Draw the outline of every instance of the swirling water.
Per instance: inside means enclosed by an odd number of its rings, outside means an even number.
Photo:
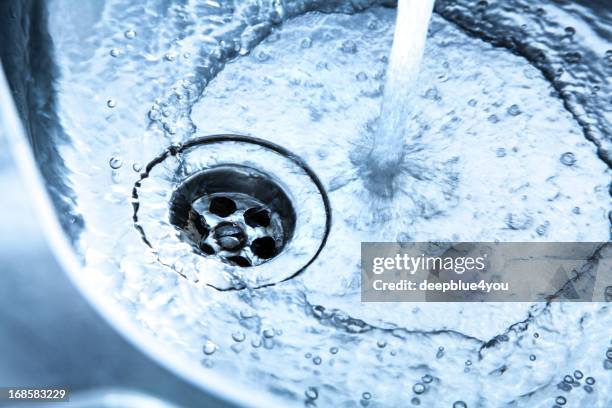
[[[371,194],[362,176],[377,127],[395,21],[395,10],[363,2],[145,2],[107,1],[101,9],[86,1],[81,7],[68,0],[52,2],[51,29],[60,75],[57,82],[59,125],[73,143],[59,148],[75,198],[74,213],[84,224],[75,245],[84,262],[83,279],[100,290],[140,327],[152,333],[168,353],[182,354],[192,362],[195,377],[201,369],[231,378],[238,384],[263,389],[293,404],[385,406],[561,406],[609,406],[612,315],[607,304],[361,304],[359,282],[359,242],[375,240],[591,241],[609,240],[610,170],[606,164],[610,57],[603,40],[610,29],[610,12],[556,2],[541,2],[539,8],[517,3],[515,8],[480,1],[474,10],[468,2],[438,2],[430,28],[410,119],[419,131],[405,137],[403,161],[396,167],[396,194],[390,199]],[[183,277],[159,262],[157,254],[143,243],[132,222],[132,188],[144,165],[169,146],[203,135],[226,132],[257,136],[279,144],[301,156],[318,174],[330,195],[334,221],[327,245],[316,262],[293,280],[262,289],[221,292]],[[150,202],[160,212],[159,224],[167,224],[165,201]],[[206,270],[189,270],[190,275],[206,274]],[[546,58],[532,59],[538,49]]]

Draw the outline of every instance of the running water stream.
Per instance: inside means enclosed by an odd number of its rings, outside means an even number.
[[[369,156],[368,173],[371,189],[383,195],[389,195],[393,193],[393,182],[399,165],[403,162],[406,142],[412,132],[420,132],[409,121],[413,104],[415,85],[419,75],[419,70],[424,51],[428,28],[435,0],[400,0],[398,3],[397,20],[388,67],[380,117],[378,121],[378,127],[373,140],[373,148]]]

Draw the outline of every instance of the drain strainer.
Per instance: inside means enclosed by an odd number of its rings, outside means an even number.
[[[330,226],[330,208],[326,194],[315,174],[302,160],[281,147],[260,139],[233,135],[199,137],[180,146],[172,146],[149,164],[134,188],[134,221],[146,244],[152,248],[159,261],[185,277],[221,289],[233,289],[268,286],[294,277],[315,260],[324,245]]]

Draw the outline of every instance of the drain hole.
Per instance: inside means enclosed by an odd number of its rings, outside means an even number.
[[[247,225],[255,228],[259,226],[264,227],[268,227],[270,223],[270,215],[268,211],[264,208],[255,208],[255,207],[247,210],[244,214],[244,219]]]
[[[234,201],[227,197],[215,197],[210,201],[209,210],[211,213],[225,218],[232,214],[236,211],[237,207]]]
[[[254,254],[259,257],[263,259],[268,259],[273,257],[276,253],[276,243],[274,239],[270,237],[264,237],[255,239],[251,245],[251,249]]]
[[[257,170],[245,166],[235,165],[224,165],[200,171],[185,181],[173,193],[170,205],[170,222],[179,229],[181,239],[192,244],[198,253],[204,256],[215,256],[227,263],[242,267],[249,267],[259,265],[277,256],[291,239],[295,226],[295,213],[291,202],[284,190],[269,176]]]
[[[238,266],[243,267],[248,267],[252,266],[251,262],[246,258],[242,256],[232,256],[227,258],[230,262]]]

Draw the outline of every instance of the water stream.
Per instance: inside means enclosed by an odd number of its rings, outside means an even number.
[[[386,78],[380,118],[378,120],[377,128],[373,141],[373,148],[366,168],[365,175],[369,180],[371,189],[383,195],[391,195],[393,191],[393,182],[397,174],[398,166],[403,162],[406,145],[410,145],[411,134],[417,134],[423,131],[416,126],[409,126],[415,122],[410,121],[416,100],[414,95],[432,11],[435,0],[399,0],[397,11],[397,21],[393,39],[393,43],[386,72]]]

